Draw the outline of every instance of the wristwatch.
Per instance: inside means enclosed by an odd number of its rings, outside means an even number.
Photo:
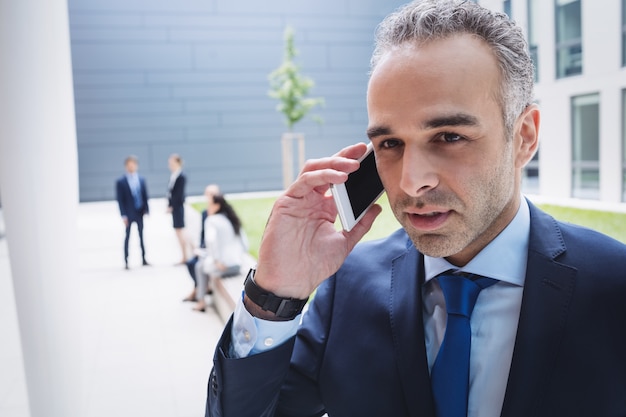
[[[278,317],[283,319],[292,320],[301,313],[308,300],[308,299],[287,298],[278,296],[271,292],[269,292],[258,286],[254,281],[255,269],[251,268],[246,277],[244,284],[244,289],[245,293],[249,299],[263,310],[272,312]]]

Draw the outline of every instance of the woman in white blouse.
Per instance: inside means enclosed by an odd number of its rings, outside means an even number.
[[[225,200],[223,196],[218,194],[209,199],[207,207],[208,215],[205,221],[205,234],[206,252],[195,265],[197,282],[196,293],[197,303],[193,310],[200,311],[205,311],[206,305],[204,297],[210,287],[210,280],[214,277],[225,277],[239,274],[242,261],[247,248],[247,240],[241,226],[241,222],[231,205]]]

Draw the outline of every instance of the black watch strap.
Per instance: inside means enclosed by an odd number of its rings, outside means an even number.
[[[244,289],[245,293],[249,299],[263,310],[273,312],[277,317],[290,320],[293,319],[301,313],[308,300],[309,299],[301,299],[280,297],[259,287],[254,281],[254,275],[256,271],[252,267],[245,278]]]

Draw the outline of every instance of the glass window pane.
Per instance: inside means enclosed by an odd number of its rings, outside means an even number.
[[[591,94],[583,96],[573,97],[571,113],[572,117],[572,196],[578,198],[599,199],[599,94]]]
[[[522,182],[522,189],[525,194],[539,194],[539,151],[537,151],[533,157],[529,162],[524,169],[523,173]]]
[[[580,74],[582,73],[582,35],[581,6],[579,0],[555,0],[555,16],[556,22],[555,26],[556,38],[557,78]]]
[[[622,0],[622,66],[626,66],[626,0]]]
[[[622,66],[626,66],[626,27],[622,35]]]
[[[539,82],[539,65],[538,58],[539,50],[538,52],[539,46],[537,40],[537,34],[538,18],[537,14],[538,8],[536,5],[537,0],[527,0],[528,20],[528,38],[529,52],[533,63],[535,68],[534,75],[534,79],[535,83]]]
[[[504,0],[503,3],[503,11],[509,18],[510,19],[512,18],[511,9],[511,0]]]

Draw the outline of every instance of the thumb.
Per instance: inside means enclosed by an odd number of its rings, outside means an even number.
[[[376,204],[371,207],[360,221],[355,225],[351,231],[347,232],[344,231],[344,235],[346,236],[348,245],[351,251],[354,247],[372,227],[373,223],[378,216],[382,211],[382,206]]]

